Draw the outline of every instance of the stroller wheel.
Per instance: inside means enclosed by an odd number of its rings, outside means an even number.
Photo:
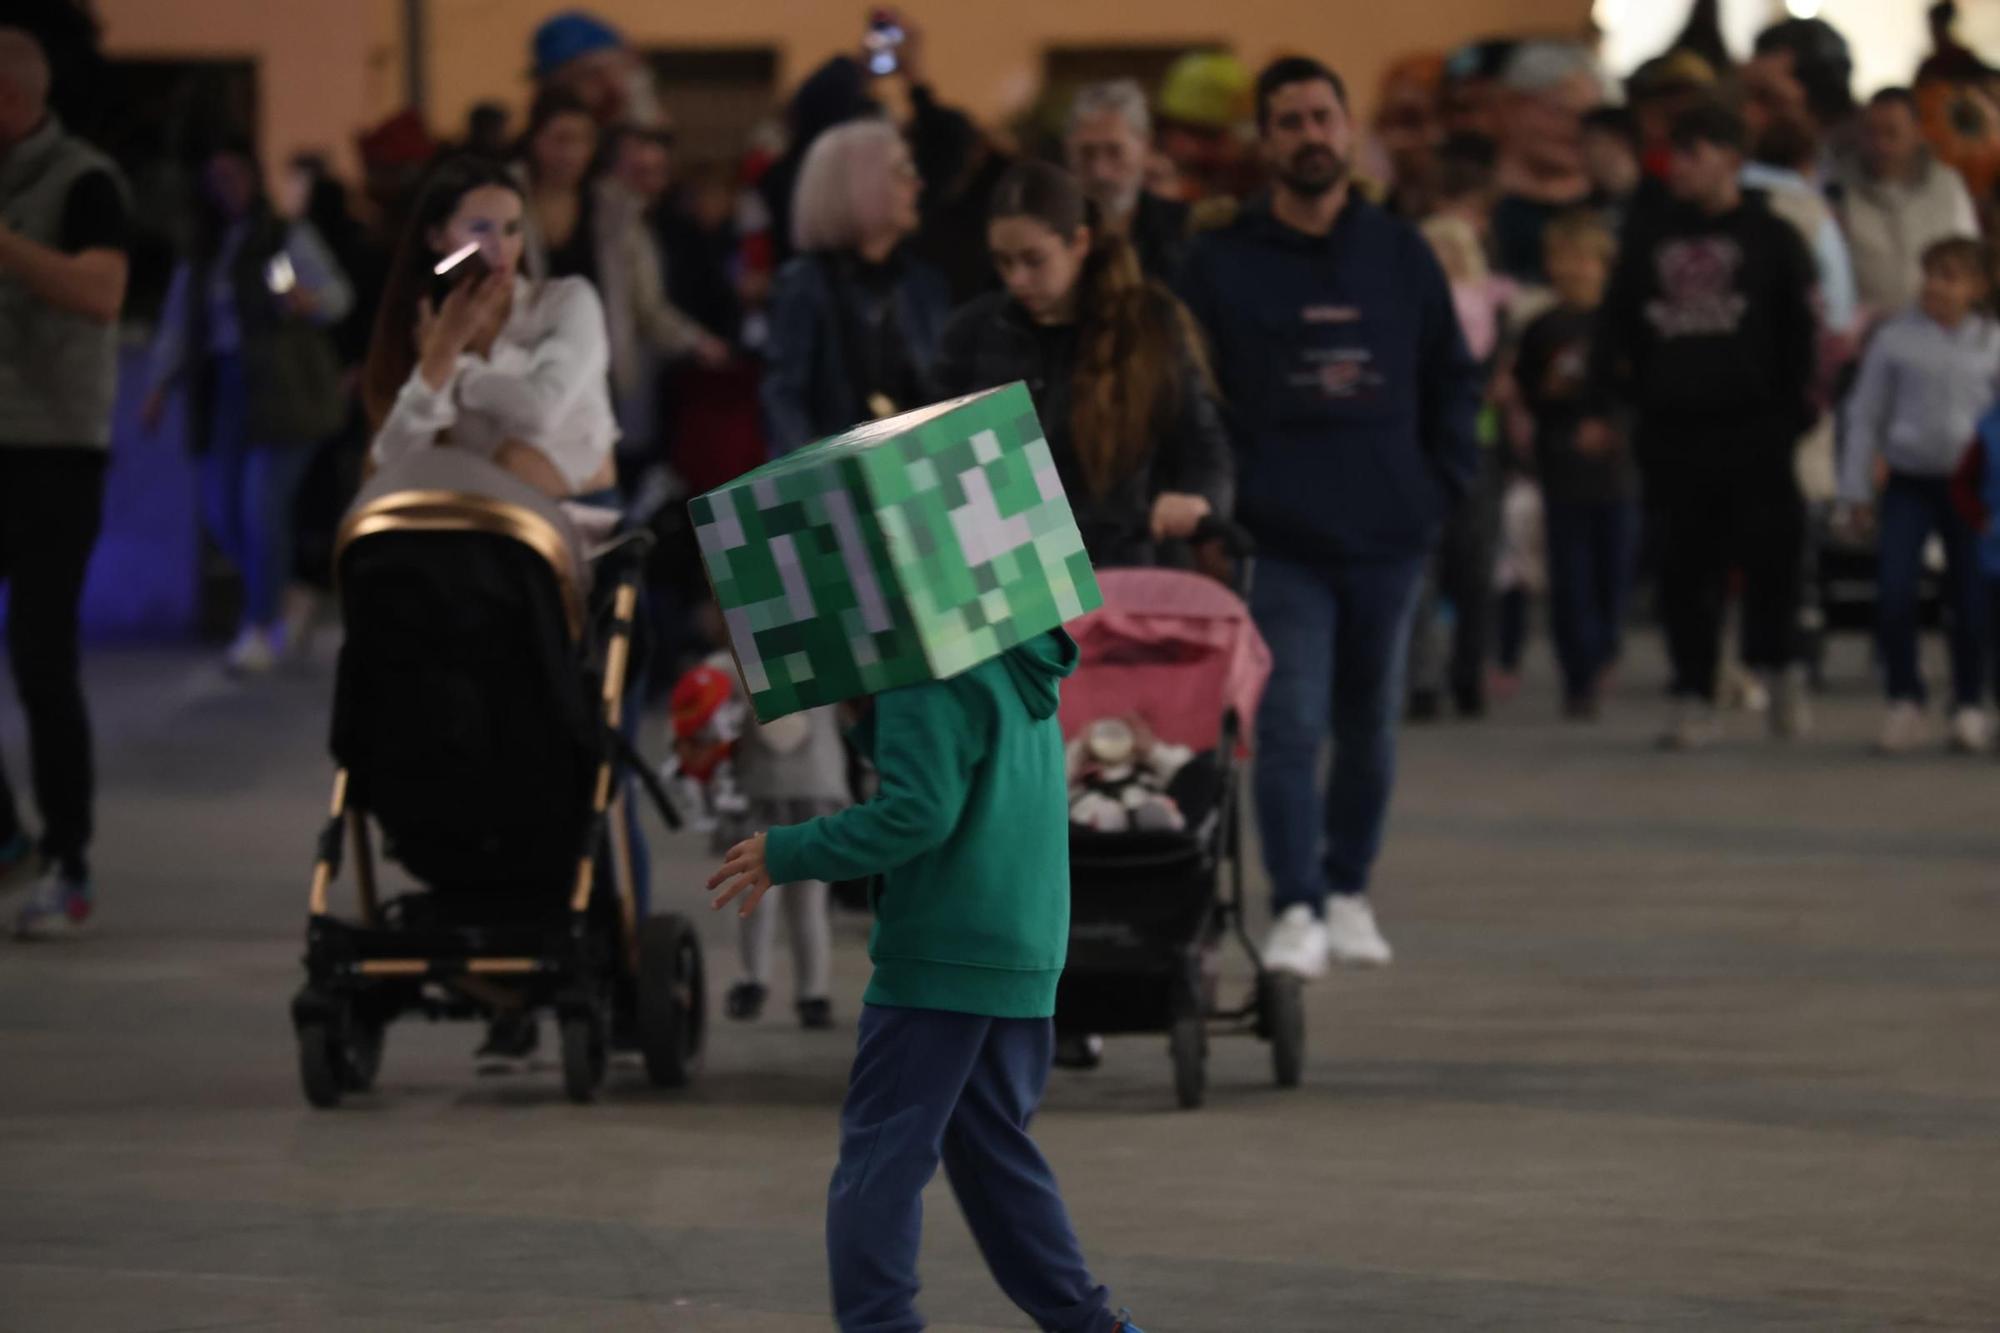
[[[1279,1087],[1296,1088],[1302,1080],[1305,1042],[1305,1021],[1302,980],[1291,972],[1268,970],[1259,980],[1260,1028],[1271,1044],[1275,1081]]]
[[[343,1080],[346,1091],[367,1092],[373,1089],[381,1065],[385,1038],[385,1024],[357,1020],[350,1023],[344,1054]]]
[[[607,1058],[605,1036],[601,1021],[593,1015],[564,1017],[561,1024],[561,1036],[565,1092],[571,1101],[578,1104],[588,1104],[594,1101],[605,1074]]]
[[[638,991],[638,1031],[649,1080],[655,1087],[685,1087],[700,1070],[704,1050],[707,996],[703,958],[699,940],[690,922],[676,914],[646,919],[641,928]]]
[[[346,1087],[338,1043],[329,1025],[323,1022],[300,1025],[297,1030],[299,1064],[302,1084],[308,1102],[316,1108],[330,1109],[338,1106]]]
[[[1177,1102],[1182,1109],[1195,1109],[1201,1106],[1205,1098],[1207,1041],[1205,1023],[1199,1015],[1177,1018],[1169,1032],[1170,1051],[1174,1069]]]

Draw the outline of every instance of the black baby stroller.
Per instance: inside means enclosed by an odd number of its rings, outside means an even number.
[[[340,529],[335,558],[345,622],[330,746],[338,768],[311,886],[304,986],[291,1005],[306,1098],[322,1108],[373,1085],[388,1023],[410,1010],[435,1018],[529,1018],[551,1007],[559,1019],[565,1090],[578,1103],[593,1099],[613,1049],[638,1049],[656,1086],[684,1085],[698,1072],[706,1027],[701,946],[689,921],[673,914],[639,919],[621,771],[635,772],[672,826],[673,810],[619,732],[647,535],[620,535],[591,560],[564,508],[485,460],[449,449],[425,451],[382,471],[364,488]],[[379,831],[385,853],[424,887],[386,902],[379,895],[373,840]],[[327,898],[350,848],[359,917],[334,917]]]
[[[1200,575],[1164,569],[1100,571],[1104,607],[1070,626],[1082,650],[1082,665],[1063,690],[1061,721],[1070,739],[1100,718],[1137,716],[1162,741],[1193,748],[1199,755],[1178,774],[1173,788],[1185,829],[1111,832],[1071,828],[1072,920],[1068,961],[1058,992],[1056,1026],[1066,1048],[1099,1035],[1167,1032],[1180,1106],[1196,1108],[1205,1097],[1208,1039],[1219,1033],[1253,1034],[1271,1045],[1276,1082],[1288,1088],[1301,1081],[1304,1047],[1303,995],[1297,975],[1266,969],[1245,925],[1237,762],[1245,719],[1253,716],[1270,668],[1269,652],[1241,600],[1224,586]],[[1231,932],[1240,939],[1255,968],[1255,986],[1241,1006],[1227,1006],[1218,999],[1220,943]]]

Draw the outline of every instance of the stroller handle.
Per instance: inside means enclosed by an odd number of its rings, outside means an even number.
[[[1190,545],[1199,545],[1213,542],[1220,543],[1229,554],[1236,557],[1245,557],[1254,553],[1255,543],[1247,529],[1228,518],[1209,513],[1200,520],[1194,532],[1187,540]]]

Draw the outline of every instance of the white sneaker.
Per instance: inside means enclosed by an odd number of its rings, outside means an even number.
[[[1719,692],[1722,707],[1756,714],[1769,712],[1772,704],[1771,694],[1759,677],[1738,663],[1730,663],[1724,667]]]
[[[32,892],[19,909],[15,922],[15,937],[21,940],[47,940],[87,934],[92,926],[93,902],[89,882],[68,878],[58,867],[51,867],[36,884]]]
[[[1687,699],[1677,702],[1668,724],[1657,741],[1660,749],[1672,751],[1694,751],[1709,748],[1721,739],[1721,726],[1714,706],[1703,700]]]
[[[1394,959],[1391,947],[1379,930],[1370,904],[1364,895],[1336,895],[1329,898],[1326,910],[1326,934],[1331,958],[1344,965],[1386,966]]]
[[[1308,979],[1324,976],[1328,965],[1328,928],[1306,905],[1297,904],[1287,908],[1274,924],[1263,952],[1263,960],[1266,968],[1289,972]]]
[[[266,674],[276,666],[277,658],[268,634],[258,627],[245,626],[225,654],[224,667],[230,674],[238,676],[252,676]]]
[[[1814,717],[1809,678],[1803,666],[1794,666],[1773,674],[1768,722],[1771,736],[1781,740],[1796,740],[1809,738],[1814,730]]]
[[[1886,714],[1876,747],[1879,753],[1887,755],[1907,754],[1917,749],[1924,743],[1926,730],[1925,716],[1921,707],[1913,701],[1892,701]]]
[[[1984,709],[1968,706],[1959,708],[1953,714],[1950,723],[1948,745],[1953,752],[1968,754],[1983,754],[1992,747],[1991,719]]]

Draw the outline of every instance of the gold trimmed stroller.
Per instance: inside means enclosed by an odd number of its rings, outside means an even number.
[[[407,1012],[438,1019],[530,1018],[552,1008],[560,1026],[564,1089],[578,1103],[594,1099],[613,1050],[638,1050],[655,1086],[683,1086],[697,1074],[704,1049],[706,1001],[701,947],[690,921],[678,915],[645,916],[625,776],[635,777],[671,828],[679,821],[621,729],[648,533],[624,530],[591,558],[564,508],[480,457],[445,449],[424,451],[375,475],[344,520],[335,551],[346,632],[338,667],[331,747],[338,769],[311,885],[304,985],[291,1005],[304,1093],[318,1107],[373,1087],[388,1024]],[[378,889],[377,835],[384,853],[423,887],[385,901]],[[359,915],[334,916],[328,894],[350,855]]]

